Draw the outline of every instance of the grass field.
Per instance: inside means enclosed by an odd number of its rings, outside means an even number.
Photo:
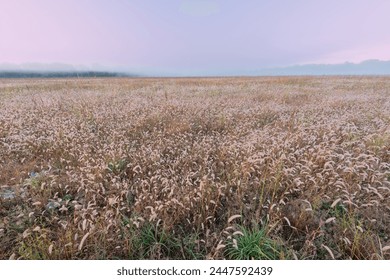
[[[52,79],[0,80],[0,259],[315,259],[390,259],[390,77],[283,77],[265,78],[150,79]]]

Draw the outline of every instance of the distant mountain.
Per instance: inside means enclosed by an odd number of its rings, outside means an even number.
[[[347,62],[338,64],[309,64],[295,65],[283,67],[261,68],[254,70],[237,69],[221,70],[186,72],[177,72],[173,74],[168,74],[161,70],[162,76],[167,77],[171,76],[176,77],[195,77],[212,76],[216,77],[221,76],[293,76],[306,76],[339,75],[390,75],[390,61],[372,60],[368,60],[358,63]]]
[[[390,75],[390,61],[371,60],[367,60],[360,63],[352,63],[348,62],[340,64],[315,64],[297,65],[286,67],[277,68],[261,69],[260,70],[251,72],[250,75],[258,75],[263,76],[267,75],[274,76],[305,75]]]

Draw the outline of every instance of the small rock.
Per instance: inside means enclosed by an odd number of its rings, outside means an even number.
[[[55,201],[49,201],[47,205],[46,206],[46,210],[54,210],[60,207],[61,205],[61,204]]]
[[[7,186],[2,186],[0,190],[0,198],[4,199],[5,200],[11,200],[15,198],[16,196],[15,191],[11,189]]]

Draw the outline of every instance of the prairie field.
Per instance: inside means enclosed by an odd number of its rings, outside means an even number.
[[[262,77],[258,78],[187,78],[143,79],[139,78],[73,79],[0,79],[0,259],[323,259],[390,259],[390,77]]]

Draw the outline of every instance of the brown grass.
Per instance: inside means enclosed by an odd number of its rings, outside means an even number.
[[[100,79],[0,80],[0,259],[16,258],[25,259],[188,259],[225,258],[224,249],[244,229],[266,228],[268,237],[282,248],[280,258],[319,259],[390,259],[390,79],[361,77],[303,78],[283,77],[279,78],[169,79]]]

